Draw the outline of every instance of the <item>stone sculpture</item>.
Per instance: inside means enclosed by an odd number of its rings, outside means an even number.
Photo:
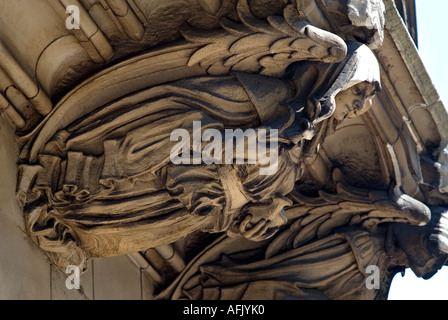
[[[407,162],[402,140],[390,147],[396,176],[379,177],[382,188],[359,188],[349,183],[344,166],[336,167],[321,151],[340,125],[367,113],[374,97],[381,89],[380,67],[373,51],[381,46],[384,36],[384,6],[381,0],[191,0],[188,5],[176,0],[160,3],[118,0],[102,2],[79,1],[85,23],[74,34],[77,41],[59,62],[38,61],[37,73],[48,63],[47,73],[39,73],[29,79],[24,71],[16,71],[0,63],[0,78],[15,81],[17,93],[28,98],[30,104],[26,110],[0,96],[0,104],[15,130],[20,151],[17,197],[22,207],[29,234],[59,267],[75,264],[83,267],[87,259],[132,253],[209,233],[222,237],[214,242],[201,244],[196,257],[171,285],[161,289],[160,298],[382,298],[384,291],[371,296],[360,291],[367,264],[372,263],[383,269],[404,264],[402,253],[397,259],[388,255],[393,250],[403,250],[414,244],[400,242],[412,228],[428,224],[424,232],[433,233],[435,219],[445,219],[444,213],[431,218],[431,210],[425,205],[417,182],[406,175]],[[441,253],[433,264],[424,267],[426,273],[438,268],[446,256]],[[16,66],[8,48],[0,44],[0,53]],[[325,271],[318,268],[333,259],[336,268]],[[313,260],[313,272],[301,266],[306,259]],[[396,129],[383,124],[384,136]],[[219,253],[233,256],[230,260],[220,261]],[[396,237],[400,245],[390,244],[390,237]],[[261,297],[260,288],[273,288]],[[28,94],[25,89],[31,87],[39,94]],[[53,0],[52,6],[58,13],[61,8]],[[254,277],[251,270],[266,270]],[[0,40],[5,40],[9,29],[5,29]],[[238,259],[247,253],[252,260]],[[391,281],[385,273],[384,283]],[[289,279],[278,278],[288,273]]]
[[[215,232],[230,230],[231,234],[243,233],[250,238],[262,239],[273,234],[274,230],[286,222],[282,208],[292,202],[285,197],[291,192],[303,169],[301,152],[304,141],[312,139],[315,125],[335,112],[343,118],[363,111],[365,90],[370,98],[379,86],[379,70],[375,67],[373,74],[364,74],[366,63],[370,68],[373,58],[368,48],[358,43],[350,43],[350,50],[346,60],[326,72],[337,79],[322,84],[313,90],[321,101],[308,97],[308,91],[301,88],[300,78],[296,80],[297,74],[302,74],[303,66],[299,64],[290,79],[280,80],[263,76],[235,74],[224,76],[192,77],[152,88],[145,98],[150,102],[135,102],[127,111],[121,104],[116,108],[87,116],[73,126],[67,126],[52,137],[39,156],[40,166],[32,190],[37,202],[48,199],[44,206],[35,208],[28,222],[40,232],[56,222],[81,242],[79,246],[94,257],[109,254],[123,254],[176,241],[197,230]],[[221,129],[234,127],[279,130],[277,168],[273,174],[261,176],[260,165],[237,165],[233,160],[226,164],[175,165],[169,162],[174,142],[169,140],[171,133],[179,128],[189,129],[194,121],[200,121],[207,128]],[[339,90],[355,90],[359,90],[347,96],[355,101],[348,101],[337,110],[333,98]],[[276,95],[263,100],[265,92],[252,88],[253,83],[268,83],[270,88]],[[202,100],[204,87],[208,93],[206,99]],[[101,245],[101,237],[110,240]],[[362,69],[360,78],[355,65]],[[353,77],[346,69],[354,72]]]
[[[399,272],[404,272],[405,266],[409,267],[420,277],[427,279],[431,277],[444,265],[448,257],[447,248],[446,210],[442,208],[433,208],[433,221],[424,227],[418,227],[396,222],[382,225],[372,231],[352,224],[336,228],[329,234],[310,233],[331,220],[328,216],[318,217],[320,224],[301,225],[308,217],[300,217],[271,241],[256,244],[240,239],[221,237],[199,254],[172,285],[158,296],[162,299],[174,299],[239,300],[243,299],[256,300],[267,300],[276,299],[285,300],[336,299],[363,300],[386,299],[394,275]],[[378,276],[375,290],[367,284],[370,273],[369,268],[377,268]],[[333,227],[338,224],[333,220]],[[309,241],[303,240],[308,236]]]

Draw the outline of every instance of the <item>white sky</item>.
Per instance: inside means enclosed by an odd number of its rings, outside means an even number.
[[[425,66],[446,108],[448,105],[448,63],[445,58],[445,52],[448,52],[448,43],[446,40],[446,28],[445,23],[448,10],[448,0],[416,0],[418,26],[417,26],[419,41],[419,52]],[[395,276],[389,296],[389,300],[448,300],[448,267],[444,267],[441,271],[429,280],[418,279],[409,268],[403,278],[400,273]]]

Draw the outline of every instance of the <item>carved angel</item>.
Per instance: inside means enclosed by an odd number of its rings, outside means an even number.
[[[233,236],[240,234],[250,239],[259,241],[270,237],[287,221],[283,208],[292,202],[286,197],[303,174],[303,157],[314,150],[314,141],[320,141],[319,124],[334,113],[355,116],[364,110],[364,99],[370,97],[379,87],[378,65],[369,48],[364,43],[346,42],[336,34],[311,26],[294,6],[285,6],[284,18],[271,16],[266,21],[252,17],[246,1],[242,0],[237,3],[242,24],[223,19],[223,30],[216,31],[215,55],[206,50],[212,31],[205,38],[185,29],[184,34],[188,41],[160,51],[158,63],[166,68],[159,83],[141,91],[129,93],[105,105],[79,109],[57,108],[31,136],[36,135],[23,150],[31,150],[30,163],[22,165],[22,180],[19,186],[19,197],[24,205],[29,229],[44,250],[55,253],[63,263],[81,256],[94,257],[128,253],[173,242],[195,231],[226,232]],[[278,129],[278,139],[266,136],[266,144],[278,144],[278,168],[273,175],[259,175],[264,164],[209,164],[179,165],[172,163],[170,153],[176,143],[170,139],[172,132],[181,128],[192,134],[194,121],[200,122],[203,129],[214,129],[222,133],[228,128],[263,130]],[[261,52],[244,49],[243,43],[255,38],[269,46],[261,45]],[[338,110],[335,98],[344,94],[357,101],[342,104],[342,110]],[[290,63],[299,60],[307,60],[291,66],[286,74],[281,73]],[[258,53],[269,56],[251,64]],[[269,52],[274,48],[284,48],[285,52]],[[102,85],[93,81],[88,85]],[[190,57],[182,56],[189,51]]]
[[[329,78],[318,76],[320,82],[312,81],[312,89],[301,86],[307,84],[301,72],[305,66],[296,66],[290,77],[280,79],[258,75],[231,73],[226,76],[206,76],[189,78],[154,87],[146,91],[144,101],[140,102],[123,100],[90,114],[66,127],[55,135],[41,152],[40,163],[43,168],[38,174],[32,190],[37,198],[48,197],[48,204],[35,210],[31,218],[32,231],[51,229],[54,219],[67,226],[81,247],[92,256],[127,253],[139,248],[153,247],[175,241],[197,230],[212,232],[228,231],[232,235],[241,234],[253,240],[263,240],[273,235],[287,220],[282,208],[292,203],[286,197],[302,174],[301,154],[305,139],[312,139],[316,123],[337,111],[334,98],[341,88],[347,90],[364,80],[369,94],[378,89],[377,73],[360,74],[346,71],[373,64],[362,52],[368,49],[363,44],[349,44],[348,56],[339,64],[323,66]],[[223,130],[230,127],[253,128],[274,128],[279,131],[278,170],[272,175],[259,175],[260,165],[228,165],[224,164],[176,165],[170,162],[170,152],[175,142],[169,140],[174,129],[183,128],[191,132],[193,121],[201,121],[203,127]],[[365,102],[358,99],[357,92],[348,94],[358,101],[352,105],[357,109]],[[339,113],[348,112],[347,106],[343,104]],[[319,64],[309,64],[312,73]],[[315,99],[322,93],[322,100]]]

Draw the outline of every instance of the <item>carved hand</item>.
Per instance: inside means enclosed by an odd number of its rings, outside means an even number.
[[[241,219],[236,219],[230,235],[237,233],[253,241],[261,241],[269,238],[275,233],[280,226],[286,224],[287,220],[283,207],[287,206],[292,204],[291,200],[281,196],[273,199],[270,203],[256,204],[248,206]]]

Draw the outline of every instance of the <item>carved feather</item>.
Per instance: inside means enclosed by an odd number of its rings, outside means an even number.
[[[317,240],[325,237],[339,227],[353,225],[361,226],[369,230],[374,231],[380,224],[390,222],[399,223],[419,224],[419,221],[412,220],[412,215],[407,214],[392,198],[387,191],[378,190],[374,191],[350,187],[338,182],[335,194],[323,191],[319,191],[319,196],[314,198],[302,195],[297,190],[290,194],[290,198],[295,202],[294,206],[285,209],[287,217],[291,222],[291,227],[279,233],[269,246],[266,252],[266,256],[270,257],[287,247],[291,247],[296,248],[303,245],[312,240]]]
[[[226,18],[221,19],[221,29],[211,32],[204,32],[185,26],[181,31],[185,39],[200,46],[192,55],[188,63],[189,66],[199,64],[207,69],[210,74],[225,74],[231,71],[235,71],[259,73],[269,76],[282,76],[287,66],[294,62],[305,60],[333,63],[341,61],[345,57],[347,48],[345,43],[339,36],[313,26],[307,21],[301,20],[296,8],[291,5],[287,6],[284,11],[284,17],[272,16],[264,20],[259,19],[253,15],[246,0],[239,0],[237,10],[241,23],[234,22]]]
[[[221,7],[222,3],[221,4],[221,0],[198,0],[199,5],[208,13],[212,15],[216,15]]]

